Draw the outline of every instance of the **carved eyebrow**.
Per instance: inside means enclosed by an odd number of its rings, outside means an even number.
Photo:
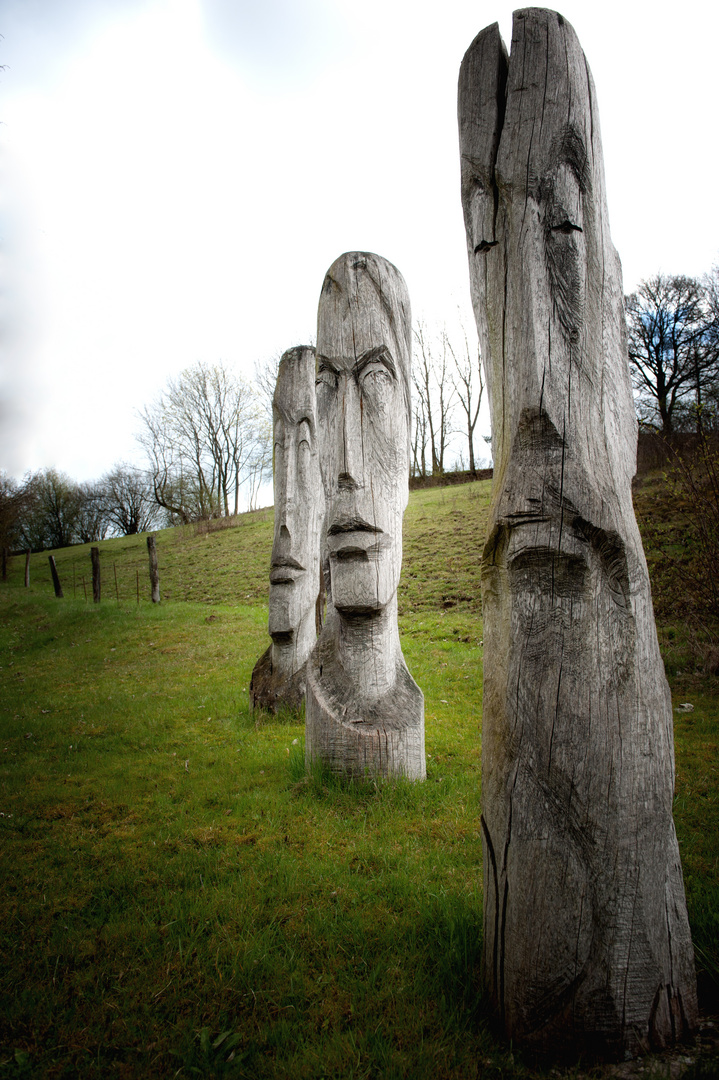
[[[308,414],[304,414],[299,417],[295,423],[298,428],[302,423],[306,423],[308,426],[312,435],[314,435],[315,431],[315,424],[312,417]]]
[[[340,374],[340,369],[327,357],[321,354],[317,354],[316,359],[316,367],[317,373],[324,371],[329,371],[336,375]]]
[[[354,366],[353,372],[357,377],[370,363],[377,362],[383,364],[396,380],[396,369],[389,349],[384,345],[380,345],[371,349],[360,355]]]
[[[302,411],[296,420],[294,415],[286,410],[283,406],[274,401],[273,408],[279,415],[284,424],[290,427],[298,426],[303,422],[307,422],[313,434],[315,430],[315,423],[306,403],[299,406]],[[273,417],[273,422],[276,422],[277,417]]]

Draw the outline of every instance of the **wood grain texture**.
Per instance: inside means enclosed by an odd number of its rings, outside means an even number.
[[[463,201],[472,295],[490,396],[495,477],[488,536],[483,554],[484,653],[483,816],[485,903],[484,972],[503,1032],[520,1045],[555,1054],[619,1057],[669,1045],[696,1026],[696,982],[672,807],[674,772],[671,702],[657,643],[648,575],[630,496],[636,460],[636,428],[626,350],[621,267],[609,234],[599,125],[593,81],[574,31],[560,15],[540,8],[515,11],[509,59],[495,24],[480,33],[463,59],[459,83],[459,119]]]
[[[281,358],[273,400],[273,477],[275,513],[269,596],[269,632],[273,642],[255,665],[250,684],[250,705],[274,712],[280,707],[299,708],[305,696],[305,670],[307,658],[316,641],[316,609],[319,581],[320,546],[319,531],[323,513],[324,494],[320,478],[315,391],[315,349],[308,346],[299,346],[286,351]]]
[[[362,777],[367,775],[425,777],[423,695],[408,672],[400,646],[397,622],[397,592],[402,560],[402,519],[407,502],[410,445],[411,317],[407,289],[401,274],[391,263],[369,252],[350,252],[335,261],[324,279],[318,312],[317,357],[317,409],[320,457],[326,512],[322,535],[322,564],[327,597],[327,614],[321,636],[307,666],[306,753],[308,764],[318,760],[337,772]]]

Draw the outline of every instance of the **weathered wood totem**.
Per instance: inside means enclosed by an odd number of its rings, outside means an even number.
[[[325,277],[319,304],[317,343],[317,422],[326,515],[322,536],[322,561],[328,607],[321,635],[307,665],[306,759],[326,764],[334,771],[360,777],[367,775],[425,777],[423,696],[408,671],[401,651],[397,622],[397,592],[402,560],[402,519],[407,502],[410,443],[411,329],[410,303],[404,279],[393,265],[372,253],[352,252],[337,258]]]
[[[531,8],[515,12],[510,57],[494,24],[479,34],[464,57],[458,82],[462,186],[472,294],[490,397],[495,472],[489,530],[483,554],[484,649],[483,790],[484,890],[484,972],[503,1031],[519,1045],[557,1054],[616,1057],[666,1046],[695,1027],[697,1016],[696,984],[680,862],[672,815],[674,772],[671,702],[657,643],[647,570],[629,488],[636,464],[636,427],[627,361],[621,268],[609,234],[596,94],[584,55],[573,30],[557,12]]]
[[[323,492],[320,478],[315,401],[315,353],[313,348],[301,346],[285,351],[280,361],[273,403],[274,446],[273,473],[275,516],[270,578],[269,607],[269,633],[273,641],[254,667],[250,687],[250,700],[252,708],[260,706],[275,713],[280,705],[297,709],[304,698],[306,661],[316,640],[316,604],[320,581],[319,558],[319,533],[322,516]]]

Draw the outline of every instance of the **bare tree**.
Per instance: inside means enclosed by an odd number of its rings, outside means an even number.
[[[84,543],[91,543],[105,538],[110,526],[106,504],[104,484],[91,482],[78,485],[77,490],[79,498],[76,525],[77,539]]]
[[[48,469],[32,475],[27,482],[27,500],[22,520],[22,536],[24,543],[34,551],[68,546],[79,539],[78,526],[82,497],[78,485],[65,474],[53,469]]]
[[[711,432],[715,433],[719,432],[719,372],[712,377],[705,381],[702,390],[702,406],[700,416],[700,429],[707,433]],[[714,346],[719,346],[719,264],[715,264],[710,272],[702,277],[702,281],[711,318],[709,336]]]
[[[423,477],[427,475],[426,457],[427,441],[427,419],[421,402],[415,394],[412,421],[412,452],[411,475]]]
[[[272,422],[272,404],[277,382],[281,353],[278,352],[263,361],[256,361],[254,367],[254,384],[261,404],[270,422]]]
[[[656,275],[640,284],[636,292],[626,298],[629,359],[640,419],[659,426],[666,437],[672,435],[678,417],[690,407],[696,423],[700,424],[704,389],[716,382],[719,371],[719,313],[712,310],[711,295],[704,283],[689,277]]]
[[[264,414],[258,392],[223,364],[210,365],[200,362],[169,381],[161,395],[140,413],[143,429],[139,438],[148,455],[155,500],[173,516],[183,522],[239,513],[240,489],[266,467],[271,436],[271,426]]]
[[[27,507],[29,496],[27,484],[21,484],[16,481],[5,472],[0,472],[0,553],[2,564],[2,580],[6,580],[7,572],[7,559],[10,553],[20,544],[22,537],[22,520]]]
[[[445,452],[452,432],[451,423],[451,414],[455,396],[455,390],[448,377],[448,346],[446,332],[442,330],[438,340],[432,340],[425,324],[421,322],[414,328],[414,336],[418,349],[415,353],[413,372],[413,382],[417,397],[417,407],[422,417],[419,425],[426,424],[431,454],[431,475],[441,475],[444,471]]]
[[[149,460],[149,472],[153,487],[153,495],[158,506],[166,510],[170,522],[186,524],[195,518],[202,516],[197,504],[194,487],[184,475],[182,455],[176,441],[171,425],[159,403],[151,407],[146,407],[140,415],[144,428],[138,435],[138,440],[145,450]]]
[[[480,350],[477,344],[476,355],[470,347],[466,331],[462,325],[463,346],[461,351],[455,349],[445,332],[444,336],[446,345],[454,364],[452,383],[456,397],[465,417],[470,473],[476,474],[476,467],[474,445],[474,435],[483,395],[484,387]]]
[[[113,529],[122,535],[134,535],[151,529],[157,521],[158,507],[154,497],[152,482],[146,471],[119,462],[101,481],[101,489],[103,493],[105,514]]]

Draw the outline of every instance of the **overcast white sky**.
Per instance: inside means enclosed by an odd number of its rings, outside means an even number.
[[[434,323],[453,319],[459,304],[471,320],[459,185],[455,82],[463,53],[479,29],[497,20],[509,45],[513,4],[491,0],[30,0],[3,0],[0,10],[0,120],[0,197],[2,359],[0,363],[0,467],[20,478],[28,470],[54,466],[81,480],[96,478],[118,460],[137,459],[135,410],[150,400],[169,377],[198,360],[225,360],[250,377],[254,362],[314,338],[317,299],[326,268],[345,249],[373,250],[395,262],[407,280],[415,315]],[[716,43],[719,38],[719,6],[701,1],[569,0],[560,7],[579,35],[595,77],[602,125],[612,235],[623,261],[626,291],[656,271],[699,275],[719,259]]]

